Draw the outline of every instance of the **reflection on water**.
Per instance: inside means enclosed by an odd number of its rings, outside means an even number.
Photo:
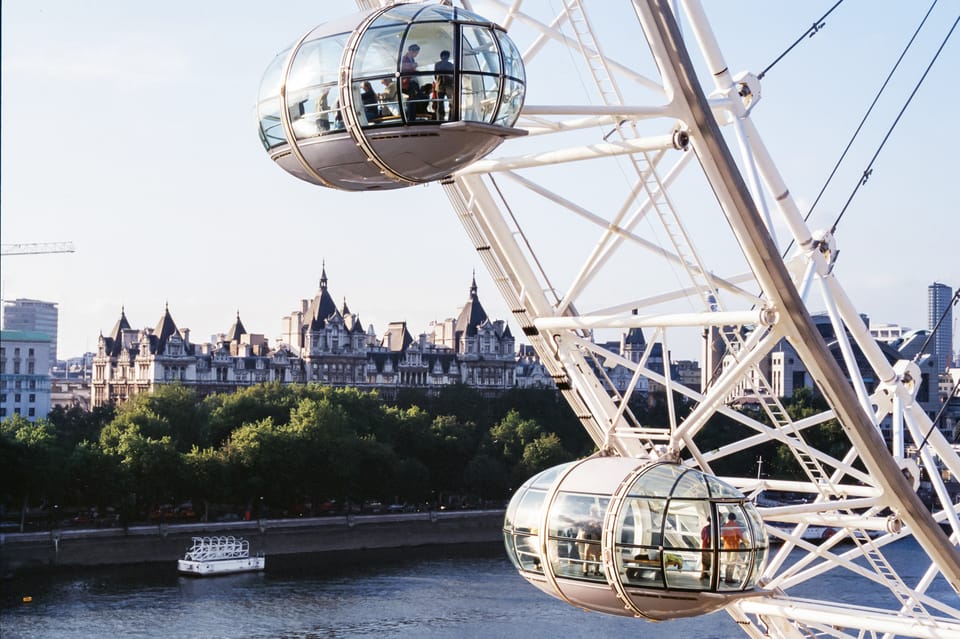
[[[656,623],[584,612],[541,593],[518,576],[498,543],[484,546],[366,552],[339,557],[268,557],[266,571],[201,579],[177,576],[175,563],[61,571],[51,574],[22,576],[2,583],[0,634],[3,638],[74,638],[137,637],[250,639],[344,637],[465,637],[471,639],[505,637],[540,638],[641,635],[646,639],[689,637],[722,639],[745,636],[724,612],[700,618]],[[840,577],[828,577],[815,588],[821,598],[852,597],[851,602],[863,604],[862,593],[850,593]],[[907,559],[918,551],[911,545],[897,551]],[[22,596],[32,596],[32,604],[21,603]],[[944,587],[942,598],[954,597]]]

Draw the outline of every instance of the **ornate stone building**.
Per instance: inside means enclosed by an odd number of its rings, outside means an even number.
[[[516,384],[516,343],[504,320],[490,320],[479,301],[475,277],[471,284],[468,299],[455,318],[446,319],[414,339],[405,322],[392,322],[378,339],[372,325],[364,331],[358,315],[350,311],[345,301],[338,309],[328,289],[328,280],[324,267],[316,294],[312,300],[303,299],[297,309],[282,319],[281,334],[272,350],[262,334],[249,334],[238,316],[228,332],[205,344],[192,344],[189,329],[179,329],[167,308],[155,328],[133,329],[123,312],[109,335],[101,335],[93,364],[92,403],[95,407],[109,402],[122,402],[138,393],[152,391],[157,385],[177,382],[194,388],[202,396],[271,381],[286,383],[318,383],[380,391],[385,397],[394,397],[400,388],[419,388],[433,394],[444,386],[461,383],[491,394],[500,393]]]

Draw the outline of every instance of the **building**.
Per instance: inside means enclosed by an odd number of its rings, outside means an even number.
[[[378,391],[384,398],[393,398],[401,388],[416,388],[435,395],[444,386],[463,383],[486,394],[498,394],[516,385],[516,342],[504,320],[490,320],[478,297],[475,278],[471,285],[467,301],[458,311],[457,316],[432,325],[429,330],[414,338],[405,322],[392,322],[379,338],[371,325],[364,331],[358,315],[350,311],[345,301],[339,308],[330,293],[324,267],[314,298],[301,300],[295,310],[282,319],[280,335],[272,349],[264,335],[248,333],[238,314],[230,329],[204,345],[191,343],[189,329],[178,328],[168,307],[154,328],[132,329],[123,309],[110,334],[99,336],[91,386],[92,406],[99,406],[109,402],[122,402],[137,394],[151,391],[159,385],[177,382],[195,389],[200,396],[229,391],[264,382],[297,383],[317,383]]]
[[[50,351],[49,362],[51,367],[57,362],[58,310],[56,303],[29,299],[18,299],[3,302],[3,330],[27,331],[46,334],[50,342]]]
[[[31,422],[48,415],[51,402],[50,375],[50,353],[51,345],[48,335],[42,332],[3,330],[0,334],[0,420],[20,414]]]
[[[91,396],[90,381],[86,379],[70,379],[52,378],[51,383],[51,409],[58,407],[65,409],[76,407],[88,412],[91,408]]]
[[[932,340],[933,347],[932,352],[936,365],[938,374],[944,372],[952,365],[953,342],[952,329],[952,312],[953,292],[951,288],[944,284],[935,282],[928,287],[928,329],[934,333]]]
[[[154,328],[132,329],[123,309],[109,336],[100,334],[97,353],[93,361],[93,378],[91,382],[91,402],[94,407],[112,402],[121,403],[138,394],[152,392],[158,385],[179,383],[192,387],[202,396],[218,392],[231,392],[239,388],[270,381],[299,381],[299,364],[284,347],[270,352],[263,335],[247,333],[238,315],[229,332],[219,335],[215,342],[197,345],[190,342],[190,329],[177,327],[168,306]]]
[[[935,361],[929,353],[929,348],[921,351],[927,331],[910,331],[888,342],[878,341],[878,345],[889,363],[893,364],[900,360],[912,360],[919,366],[922,379],[916,394],[916,402],[931,419],[935,418],[942,403],[938,394],[939,376],[935,369]],[[770,383],[772,395],[779,397],[790,397],[797,388],[816,388],[813,379],[803,362],[787,340],[780,340],[767,362],[761,365]],[[840,345],[829,318],[825,313],[812,315],[814,323],[842,370],[846,370]],[[873,393],[879,383],[860,348],[848,336],[855,360],[868,393]],[[880,424],[880,428],[889,441],[891,424],[889,416]],[[949,438],[945,424],[938,424]]]
[[[906,334],[910,332],[910,329],[900,325],[870,322],[869,327],[869,332],[877,341],[888,342],[896,340],[902,337]]]

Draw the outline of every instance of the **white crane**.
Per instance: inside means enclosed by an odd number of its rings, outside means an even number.
[[[72,242],[47,242],[45,243],[22,243],[4,244],[0,245],[0,255],[4,256],[13,255],[38,254],[65,253],[71,253],[75,252],[75,248]]]

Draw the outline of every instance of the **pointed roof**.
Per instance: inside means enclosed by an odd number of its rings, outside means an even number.
[[[392,352],[405,352],[409,346],[413,343],[413,338],[407,329],[406,321],[402,322],[391,322],[381,341],[381,346],[387,348]]]
[[[624,344],[639,347],[645,347],[646,344],[642,329],[638,327],[629,329],[624,339]]]
[[[227,341],[234,342],[240,342],[242,335],[247,334],[247,331],[243,325],[239,315],[239,309],[237,312],[236,320],[229,330],[226,335]]]
[[[309,324],[308,329],[312,331],[324,329],[326,319],[339,313],[336,305],[327,289],[328,282],[324,264],[319,284],[319,289],[310,306],[309,313]]]
[[[122,336],[122,331],[126,329],[130,329],[131,327],[125,315],[125,307],[121,307],[121,315],[115,324],[109,336],[115,341],[119,341]]]
[[[477,293],[477,285],[474,273],[470,289],[470,296],[468,301],[462,308],[459,315],[456,320],[456,338],[465,333],[467,337],[475,336],[477,332],[477,328],[489,319],[479,300]]]
[[[122,307],[120,317],[115,324],[108,337],[105,338],[105,351],[108,356],[115,357],[119,355],[122,349],[122,343],[123,331],[132,329],[125,315],[125,308]]]
[[[160,353],[164,352],[167,341],[171,336],[178,333],[177,327],[169,311],[168,305],[165,305],[165,310],[163,315],[154,330],[154,336],[156,340],[156,347],[155,352]]]

